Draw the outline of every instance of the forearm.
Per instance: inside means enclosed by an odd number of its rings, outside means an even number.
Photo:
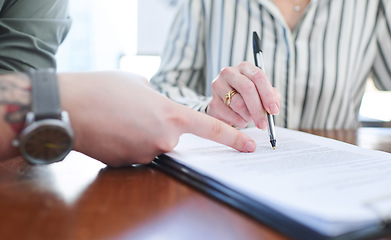
[[[1,131],[0,140],[0,160],[8,159],[17,155],[18,153],[16,148],[12,147],[12,142],[21,131],[24,125],[25,116],[30,107],[31,102],[30,95],[30,82],[28,77],[23,74],[8,74],[6,75],[0,75],[0,127]]]

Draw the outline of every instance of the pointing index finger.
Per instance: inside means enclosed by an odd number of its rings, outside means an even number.
[[[236,129],[221,121],[217,119],[203,113],[198,112],[192,109],[182,106],[187,109],[184,113],[188,121],[184,121],[183,131],[187,133],[191,133],[203,138],[204,138],[226,145],[235,149],[241,152],[251,152],[255,151],[256,145],[254,141],[250,137]]]

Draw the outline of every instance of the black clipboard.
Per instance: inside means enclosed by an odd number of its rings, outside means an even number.
[[[293,239],[307,240],[360,240],[375,239],[391,235],[391,221],[383,221],[381,224],[369,226],[359,230],[345,233],[341,235],[332,237],[324,235],[301,223],[295,220],[279,211],[236,191],[213,179],[203,175],[186,166],[179,163],[170,157],[164,154],[155,158],[155,159],[150,165],[186,183],[200,191],[241,211],[255,219]]]

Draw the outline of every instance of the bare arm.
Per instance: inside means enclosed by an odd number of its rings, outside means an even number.
[[[30,82],[27,76],[22,74],[9,74],[7,75],[0,75],[0,127],[1,131],[0,142],[0,159],[5,159],[16,155],[17,151],[11,145],[12,141],[22,129],[24,124],[24,120],[26,113],[30,108]]]

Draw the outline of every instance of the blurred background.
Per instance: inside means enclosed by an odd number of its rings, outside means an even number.
[[[156,72],[160,62],[160,54],[163,48],[167,34],[177,6],[182,0],[70,0],[70,15],[73,21],[71,29],[67,37],[61,46],[57,55],[58,65],[58,71],[62,72],[71,71],[94,71],[119,69],[136,73],[149,78]],[[360,118],[365,126],[384,126],[390,124],[391,118],[391,109],[389,105],[391,101],[391,92],[378,92],[369,80],[360,112]]]
[[[57,55],[58,67],[58,71],[62,72],[67,71],[88,71],[120,69],[137,73],[143,75],[148,78],[156,71],[160,63],[160,56],[177,4],[182,0],[69,0],[70,4],[69,13],[73,21],[71,29],[67,37],[64,42],[60,47]]]

